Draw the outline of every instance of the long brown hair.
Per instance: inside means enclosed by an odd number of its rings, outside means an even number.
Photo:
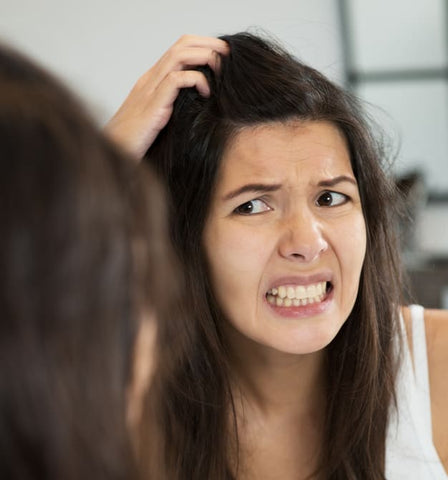
[[[0,479],[28,480],[129,479],[138,477],[126,422],[126,391],[132,376],[132,356],[135,338],[144,310],[156,310],[163,336],[171,295],[167,290],[175,284],[165,223],[163,195],[154,177],[144,166],[139,170],[103,136],[76,99],[56,80],[29,60],[5,47],[0,47],[0,415]]]
[[[207,68],[201,68],[210,83],[212,92],[209,98],[203,98],[193,89],[182,91],[176,103],[171,120],[147,154],[147,161],[156,167],[168,185],[171,203],[171,230],[174,243],[186,268],[191,310],[191,347],[172,374],[171,381],[166,384],[160,407],[164,413],[166,444],[166,460],[172,469],[169,479],[232,479],[229,467],[229,445],[238,445],[236,420],[229,380],[225,338],[221,332],[222,315],[213,295],[202,245],[202,235],[223,151],[234,134],[242,127],[297,119],[301,121],[328,121],[338,127],[347,140],[352,166],[359,185],[367,231],[367,249],[358,296],[352,312],[337,336],[327,349],[328,401],[325,436],[320,465],[325,478],[338,479],[384,479],[385,440],[389,411],[394,399],[394,381],[397,364],[394,345],[400,296],[400,267],[394,233],[395,189],[386,173],[387,167],[380,143],[376,140],[357,100],[315,70],[305,65],[273,42],[248,33],[220,37],[230,45],[230,55],[221,58],[220,74],[216,76]]]

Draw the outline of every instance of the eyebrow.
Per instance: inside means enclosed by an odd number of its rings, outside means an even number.
[[[282,184],[271,184],[253,183],[244,185],[230,192],[223,196],[223,200],[226,201],[234,198],[242,194],[250,192],[263,193],[267,193],[279,190],[282,186]],[[352,177],[344,175],[341,175],[327,180],[323,180],[318,183],[318,187],[332,187],[338,184],[343,182],[347,182],[357,186],[356,180]]]
[[[250,184],[246,184],[230,192],[223,196],[223,200],[226,201],[234,198],[242,194],[249,192],[263,193],[267,193],[279,190],[282,185],[280,184],[271,184],[254,183]]]
[[[318,183],[318,186],[323,187],[332,187],[338,184],[343,182],[347,182],[352,184],[356,186],[358,185],[356,179],[350,176],[345,175],[341,175],[327,180],[323,180]]]

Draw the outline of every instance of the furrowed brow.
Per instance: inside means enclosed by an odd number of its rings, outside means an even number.
[[[247,184],[240,187],[228,193],[223,196],[223,200],[226,201],[234,198],[240,195],[248,192],[252,192],[258,194],[268,193],[279,190],[281,188],[281,184],[268,184],[254,183],[252,184]]]
[[[347,182],[357,186],[357,182],[355,178],[351,177],[352,176],[340,175],[342,176],[338,176],[331,179],[325,180],[320,181],[318,184],[319,187],[332,187],[340,183]]]

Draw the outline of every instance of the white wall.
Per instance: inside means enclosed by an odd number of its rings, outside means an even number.
[[[139,75],[152,65],[165,50],[183,33],[190,33],[214,36],[234,32],[256,26],[267,30],[275,35],[298,56],[336,80],[342,79],[342,60],[336,0],[124,0],[0,0],[0,38],[15,45],[31,55],[58,74],[91,105],[98,119],[103,122],[115,111]]]

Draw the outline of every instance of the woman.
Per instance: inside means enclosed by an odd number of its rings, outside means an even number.
[[[355,99],[273,43],[243,32],[216,40],[185,36],[140,80],[111,123],[110,132],[138,156],[150,146],[145,159],[157,168],[167,183],[171,198],[171,226],[173,241],[186,269],[194,328],[191,347],[165,387],[166,459],[171,468],[170,478],[219,479],[321,478],[355,479],[445,478],[448,465],[448,416],[443,404],[448,388],[444,373],[448,335],[446,312],[425,312],[425,321],[420,309],[400,309],[402,284],[394,227],[397,201],[394,186],[385,173],[384,156]],[[195,79],[210,86],[180,91],[170,121],[160,113],[170,111],[178,91],[169,72],[190,72],[191,65],[199,65]],[[425,370],[429,361],[430,384],[416,372]],[[429,357],[421,353],[425,344],[425,323]],[[129,117],[139,125],[123,129]],[[406,328],[400,365],[402,325]],[[151,146],[156,129],[163,129]]]
[[[0,479],[128,479],[144,477],[147,472],[139,471],[140,424],[144,410],[144,398],[156,362],[167,363],[163,351],[157,353],[156,320],[159,325],[158,339],[163,342],[173,327],[179,333],[181,328],[171,322],[172,305],[176,296],[176,278],[166,240],[163,195],[154,177],[144,166],[138,169],[104,137],[70,93],[49,75],[31,62],[5,47],[0,47],[0,208],[1,224],[0,247]],[[145,460],[150,455],[145,444]]]

